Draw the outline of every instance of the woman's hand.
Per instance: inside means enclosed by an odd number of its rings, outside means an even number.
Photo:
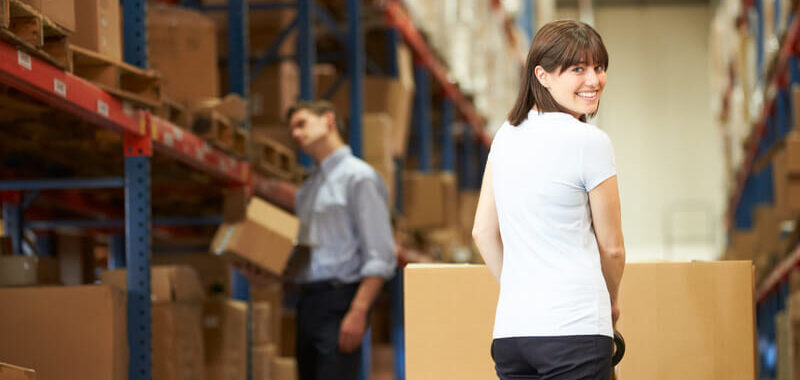
[[[620,316],[620,309],[618,305],[614,303],[614,304],[611,305],[612,319],[613,327],[616,328],[616,325],[618,320]]]

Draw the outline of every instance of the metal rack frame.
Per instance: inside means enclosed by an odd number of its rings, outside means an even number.
[[[151,214],[150,160],[153,154],[164,155],[224,181],[231,187],[244,187],[288,209],[292,208],[296,187],[281,181],[264,178],[251,171],[250,165],[212,147],[200,138],[146,112],[131,112],[120,101],[88,82],[25,53],[4,42],[0,42],[0,83],[14,88],[55,108],[76,116],[96,126],[120,133],[123,137],[124,176],[119,178],[45,179],[34,181],[0,181],[0,198],[3,202],[3,221],[12,238],[15,254],[23,251],[22,235],[25,228],[43,230],[66,226],[83,228],[124,227],[124,233],[114,233],[109,238],[110,268],[128,267],[128,338],[130,346],[130,363],[129,376],[132,380],[152,378],[150,299],[150,277],[151,227],[159,225],[207,225],[220,222],[220,217],[202,218],[153,218]],[[314,99],[313,66],[317,59],[314,38],[315,21],[320,21],[345,43],[350,84],[350,145],[357,156],[362,150],[363,75],[371,64],[365,55],[360,0],[347,0],[347,33],[340,33],[335,21],[313,0],[300,0],[247,5],[247,0],[229,0],[226,9],[228,13],[228,58],[230,91],[247,98],[251,72],[255,76],[265,64],[275,61],[280,44],[294,28],[298,32],[296,57],[300,71],[300,99]],[[396,44],[401,34],[417,56],[415,75],[418,90],[415,94],[414,112],[420,146],[426,147],[420,152],[420,170],[431,170],[433,136],[429,110],[431,97],[429,75],[441,86],[446,98],[443,102],[442,170],[454,171],[458,162],[471,162],[474,150],[473,138],[487,146],[490,140],[484,129],[484,122],[466,96],[447,77],[447,69],[434,55],[397,1],[390,1],[385,9],[387,22],[392,28],[388,34],[388,43]],[[24,221],[23,216],[26,203],[22,192],[46,189],[87,189],[108,187],[125,188],[124,218],[95,221]],[[250,9],[283,9],[296,6],[298,17],[251,67],[248,38],[248,13]],[[123,26],[125,62],[147,69],[147,0],[126,0],[121,2],[125,17]],[[395,350],[395,367],[398,380],[405,378],[402,308],[402,271],[389,285],[392,295],[392,339]],[[457,151],[453,137],[453,125],[456,121],[456,110],[471,126],[462,141],[464,148]],[[484,165],[458,164],[461,173],[471,178],[462,188],[478,188],[480,183],[473,178]],[[236,276],[234,286],[237,298],[248,299],[247,281]],[[398,210],[402,210],[402,183],[398,181]],[[183,0],[181,5],[199,7],[196,0]],[[390,67],[388,75],[397,76],[397,67]],[[369,365],[361,378],[369,379]],[[300,159],[305,165],[311,164],[307,156]],[[369,362],[369,350],[365,349],[365,361]],[[398,169],[402,169],[402,160],[397,160]]]

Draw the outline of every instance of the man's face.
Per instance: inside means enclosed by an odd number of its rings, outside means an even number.
[[[304,151],[308,152],[309,148],[326,137],[331,131],[330,123],[331,118],[329,112],[318,116],[308,110],[302,109],[293,114],[289,122],[292,137]]]

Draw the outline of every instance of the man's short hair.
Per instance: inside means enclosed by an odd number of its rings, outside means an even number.
[[[315,101],[302,101],[296,103],[287,110],[286,120],[289,121],[294,114],[302,110],[306,110],[318,116],[321,116],[326,113],[329,112],[333,113],[335,126],[338,132],[344,140],[347,136],[345,126],[335,109],[332,103],[324,100],[319,100]]]

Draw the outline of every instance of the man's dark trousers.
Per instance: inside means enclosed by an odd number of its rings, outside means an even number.
[[[339,351],[339,335],[341,322],[348,311],[351,303],[357,291],[359,284],[349,284],[345,285],[325,283],[319,286],[301,287],[297,310],[297,357],[300,380],[359,380],[362,363],[362,352],[360,347],[354,352],[346,354]]]

